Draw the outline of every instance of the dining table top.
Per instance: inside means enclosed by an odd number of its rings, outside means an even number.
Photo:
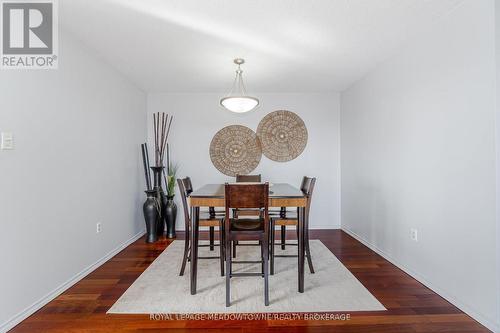
[[[269,183],[269,198],[302,198],[305,196],[303,192],[290,184],[286,183]],[[224,198],[224,194],[225,190],[224,188],[225,184],[207,184],[189,194],[191,198]],[[237,184],[243,184],[241,183],[234,183]]]

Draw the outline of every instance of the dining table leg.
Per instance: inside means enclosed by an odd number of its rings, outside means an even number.
[[[298,237],[298,291],[303,294],[304,290],[304,273],[305,255],[304,256],[305,249],[304,244],[305,236],[304,238],[305,224],[305,207],[299,207],[298,212],[298,230],[299,228]]]
[[[191,207],[191,224],[192,222],[191,230],[192,234],[191,235],[191,243],[190,272],[190,279],[191,295],[195,295],[197,287],[196,285],[197,279],[198,241],[199,235],[199,215],[200,207]]]

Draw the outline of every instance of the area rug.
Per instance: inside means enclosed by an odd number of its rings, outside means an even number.
[[[228,309],[225,305],[225,278],[220,276],[220,267],[218,259],[199,260],[198,268],[197,295],[190,295],[189,270],[189,262],[183,277],[179,273],[184,245],[183,241],[176,240],[153,262],[108,311],[111,314],[152,314],[157,313],[178,314],[201,313],[241,313],[324,312],[378,311],[386,309],[349,271],[328,249],[320,240],[314,240],[310,242],[315,274],[310,274],[306,261],[305,276],[305,293],[297,292],[297,258],[275,258],[275,275],[269,277],[270,293],[270,305],[265,307],[263,294],[264,280],[260,277],[235,277],[231,279],[231,305]],[[257,246],[238,246],[237,260],[260,260],[260,248]],[[260,264],[234,264],[233,272],[260,272]],[[288,246],[284,251],[276,245],[276,254],[296,254],[297,246]],[[218,248],[210,252],[208,247],[202,247],[199,252],[200,256],[218,255]]]

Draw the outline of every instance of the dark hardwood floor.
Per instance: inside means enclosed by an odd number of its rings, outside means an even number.
[[[311,239],[320,239],[356,277],[388,310],[384,312],[350,312],[350,320],[311,321],[297,320],[291,321],[273,320],[251,321],[220,321],[150,320],[149,315],[106,315],[106,311],[171,242],[164,240],[152,245],[146,244],[143,237],[125,249],[113,258],[14,328],[12,332],[181,332],[188,330],[192,332],[275,332],[451,332],[490,332],[488,330],[442,298],[347,234],[339,230],[311,231]]]

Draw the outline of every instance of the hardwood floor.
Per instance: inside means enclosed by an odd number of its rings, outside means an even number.
[[[301,320],[223,321],[151,320],[149,315],[106,315],[106,312],[121,295],[171,242],[164,240],[152,245],[146,244],[143,237],[125,249],[109,261],[14,328],[12,332],[181,332],[188,330],[192,332],[266,332],[359,332],[490,332],[488,330],[442,298],[344,232],[337,230],[315,230],[311,232],[311,239],[320,239],[355,276],[388,310],[384,312],[350,312],[350,320],[310,321]]]

